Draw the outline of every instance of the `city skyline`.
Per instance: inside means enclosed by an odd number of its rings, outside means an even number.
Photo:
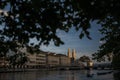
[[[53,42],[49,43],[51,44],[47,46],[42,45],[40,48],[41,50],[51,52],[59,53],[63,54],[67,54],[68,48],[70,48],[72,52],[72,49],[75,49],[77,54],[77,58],[78,58],[83,55],[87,55],[91,56],[90,55],[98,50],[100,45],[102,42],[101,43],[100,39],[102,36],[98,30],[98,28],[99,30],[101,26],[97,24],[95,23],[97,22],[93,22],[92,24],[91,22],[91,27],[88,31],[90,32],[90,37],[91,35],[92,40],[90,40],[87,38],[86,37],[86,36],[82,38],[84,39],[79,39],[80,29],[79,31],[75,31],[74,27],[73,29],[72,27],[68,33],[67,33],[63,31],[59,31],[58,29],[57,34],[61,39],[64,43],[64,45],[60,45],[59,47],[56,47]]]
[[[89,55],[90,57],[90,55],[98,50],[100,45],[102,44],[102,40],[101,42],[100,39],[102,36],[98,30],[101,26],[97,24],[95,23],[97,22],[93,22],[92,24],[91,22],[91,27],[88,31],[90,32],[90,37],[91,35],[92,40],[90,40],[85,36],[81,39],[79,38],[80,30],[79,31],[75,31],[74,27],[73,26],[67,34],[66,32],[59,30],[58,29],[57,34],[61,39],[64,43],[65,44],[58,46],[60,47],[55,46],[53,42],[51,42],[48,46],[42,45],[40,47],[41,50],[49,52],[59,53],[63,54],[67,54],[68,48],[70,48],[72,52],[72,49],[75,49],[77,54],[77,58],[80,58],[78,57],[85,55]],[[32,39],[31,42],[34,42],[36,45],[38,41],[36,39]],[[2,26],[1,27],[2,29]]]

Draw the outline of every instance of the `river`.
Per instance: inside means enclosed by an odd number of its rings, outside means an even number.
[[[116,76],[113,76],[113,73],[111,73],[103,75],[97,75],[97,72],[105,72],[105,70],[98,70],[100,71],[96,70],[89,71],[87,70],[76,70],[60,71],[43,71],[45,70],[41,71],[41,70],[39,71],[23,72],[17,72],[11,73],[13,72],[9,73],[0,73],[0,80],[120,80],[120,79],[114,77]],[[90,76],[87,76],[88,73],[92,73],[94,75]]]

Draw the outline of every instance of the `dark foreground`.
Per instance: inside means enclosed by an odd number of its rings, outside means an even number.
[[[118,71],[103,70],[90,70],[92,71],[88,70],[76,70],[60,71],[51,71],[39,70],[41,71],[37,71],[23,72],[18,72],[4,73],[0,73],[0,80],[120,80],[120,73],[116,72]],[[98,74],[99,73],[101,74]]]

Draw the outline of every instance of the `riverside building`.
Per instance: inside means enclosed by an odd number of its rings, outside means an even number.
[[[4,68],[9,66],[9,64],[5,57],[0,57],[0,68]]]
[[[53,53],[48,53],[46,57],[46,61],[47,65],[45,66],[50,67],[55,67],[59,65],[59,57],[55,55],[57,54]]]
[[[68,49],[68,53],[67,55],[63,54],[58,54],[49,52],[45,52],[34,48],[30,48],[34,50],[32,51],[27,51],[27,48],[25,48],[20,50],[21,52],[26,54],[27,58],[27,62],[25,64],[21,65],[13,65],[3,60],[3,58],[0,58],[0,67],[2,67],[4,65],[8,65],[8,68],[10,65],[10,68],[23,68],[34,69],[38,68],[36,69],[43,68],[53,67],[66,66],[70,66],[75,64],[76,56],[76,52],[74,48],[71,53],[70,48]],[[13,67],[14,66],[16,67]]]
[[[59,58],[59,66],[70,66],[70,58],[67,56],[63,54],[57,54],[56,56],[60,57]]]
[[[26,64],[27,68],[41,68],[46,66],[46,54],[48,53],[44,52],[38,52],[40,53],[28,54],[27,53],[28,61]]]
[[[45,52],[41,51],[39,52],[35,53],[37,52],[32,53],[34,54],[28,53],[27,52],[28,62],[26,62],[25,66],[26,64],[26,68],[36,68],[47,67],[51,67],[66,66],[70,66],[71,64],[71,58],[66,55],[62,54],[58,54],[50,52]],[[72,54],[71,55],[72,57]]]

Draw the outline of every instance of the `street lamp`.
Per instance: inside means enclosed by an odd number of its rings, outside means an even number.
[[[92,61],[88,61],[87,64],[87,65],[88,68],[92,68],[93,66],[93,62]]]

